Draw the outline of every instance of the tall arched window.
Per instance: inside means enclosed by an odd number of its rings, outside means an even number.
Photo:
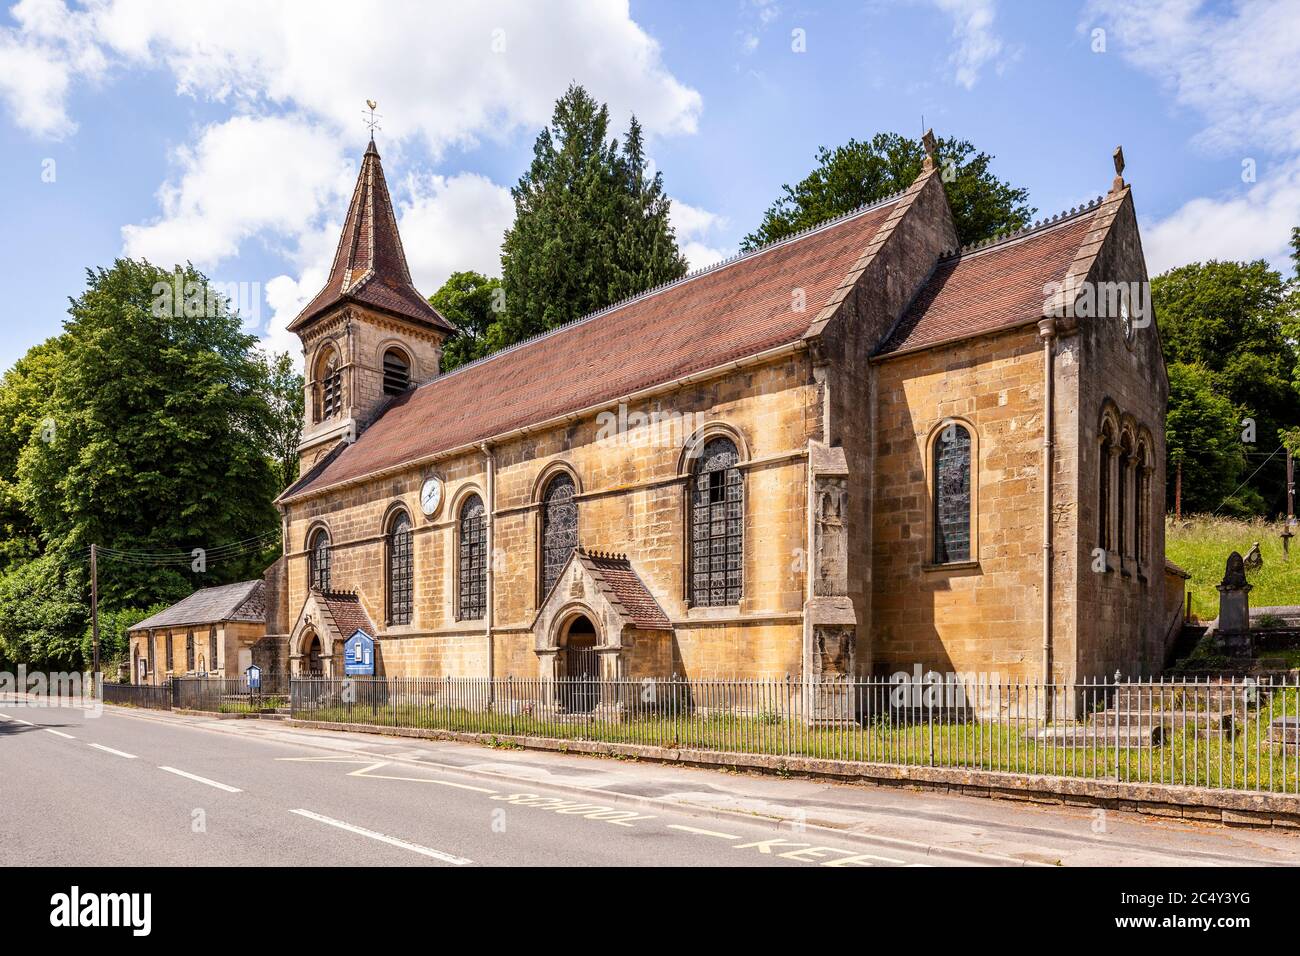
[[[215,626],[209,628],[208,643],[208,658],[210,665],[213,670],[218,670],[220,666],[218,661],[217,644],[217,630]]]
[[[483,502],[478,495],[471,495],[461,506],[459,520],[458,586],[459,592],[459,620],[483,619],[486,603],[486,522]]]
[[[1145,559],[1147,526],[1149,519],[1148,487],[1149,483],[1148,469],[1146,465],[1147,447],[1145,442],[1139,442],[1136,453],[1134,477],[1135,492],[1134,509],[1134,555],[1139,568]]]
[[[186,637],[186,667],[188,672],[195,672],[195,646],[194,631],[188,630]]]
[[[403,510],[396,512],[390,522],[387,537],[387,586],[389,623],[395,625],[409,624],[412,617],[413,572],[412,567],[412,529],[410,516]]]
[[[406,355],[401,349],[391,348],[385,351],[383,358],[383,390],[386,395],[392,395],[399,394],[407,389],[410,383],[410,364]]]
[[[1122,435],[1118,463],[1118,480],[1116,489],[1117,521],[1117,532],[1115,549],[1121,556],[1132,553],[1128,542],[1129,530],[1128,510],[1130,494],[1130,482],[1133,460],[1133,452],[1130,434]]]
[[[727,437],[715,437],[706,442],[694,463],[691,490],[691,604],[698,606],[726,606],[740,603],[743,587],[744,488],[736,445]]]
[[[1103,426],[1102,438],[1099,446],[1098,493],[1098,515],[1097,538],[1098,546],[1104,550],[1111,550],[1110,522],[1111,482],[1111,464],[1113,441],[1109,427]]]
[[[933,444],[934,562],[938,564],[966,562],[971,560],[971,519],[972,491],[971,434],[963,425],[953,422],[942,427]]]
[[[577,504],[575,498],[576,488],[572,477],[566,473],[560,473],[550,480],[543,495],[542,508],[542,596],[548,595],[576,546],[578,539],[578,521]]]
[[[318,529],[313,536],[309,548],[309,586],[313,589],[327,592],[330,588],[330,538],[328,532],[323,529]]]

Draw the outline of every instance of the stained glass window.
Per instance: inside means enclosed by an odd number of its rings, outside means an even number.
[[[309,583],[311,588],[322,591],[327,591],[330,587],[330,539],[328,533],[320,529],[313,538],[309,553]]]
[[[478,495],[472,495],[462,504],[459,522],[459,619],[480,619],[484,617],[486,600],[486,525],[484,505]]]
[[[578,517],[574,482],[570,475],[562,473],[555,476],[549,483],[543,496],[542,509],[542,595],[548,595],[577,544],[578,530]]]
[[[736,446],[730,439],[719,437],[707,441],[696,461],[691,482],[691,601],[695,606],[723,606],[739,604],[743,587],[744,486]]]
[[[935,442],[933,471],[935,528],[934,545],[934,559],[937,564],[971,561],[971,438],[967,429],[954,423],[945,427]]]
[[[412,533],[410,516],[404,511],[399,511],[393,518],[390,524],[388,546],[388,599],[389,623],[396,625],[409,624],[412,616],[413,573],[412,568]]]

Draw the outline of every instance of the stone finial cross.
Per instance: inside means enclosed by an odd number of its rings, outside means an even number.
[[[1113,161],[1116,175],[1112,185],[1112,191],[1117,191],[1124,187],[1123,173],[1125,166],[1125,162],[1122,145],[1118,145],[1113,152]]]
[[[928,129],[922,137],[922,143],[926,156],[925,163],[926,169],[933,169],[937,164],[937,142],[932,129]]]

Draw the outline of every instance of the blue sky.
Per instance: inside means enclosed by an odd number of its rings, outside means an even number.
[[[129,253],[167,264],[189,258],[220,282],[239,283],[249,324],[275,348],[296,347],[282,327],[323,280],[365,141],[364,99],[378,99],[382,128],[377,136],[417,285],[428,294],[455,268],[496,273],[500,236],[512,218],[508,190],[527,164],[533,139],[565,85],[575,79],[612,107],[620,129],[635,111],[650,134],[650,154],[674,199],[679,240],[696,267],[732,253],[780,189],[809,171],[816,148],[888,129],[919,136],[923,123],[994,154],[996,174],[1028,189],[1041,216],[1078,204],[1109,188],[1111,149],[1122,142],[1152,270],[1204,257],[1267,258],[1284,268],[1289,230],[1300,214],[1300,0],[1203,3],[1192,0],[1033,2],[1029,0],[727,0],[625,3],[566,0],[438,5],[400,0],[317,2],[138,0],[67,4],[59,0],[22,0],[0,15],[0,190],[9,240],[1,262],[9,318],[0,329],[0,366],[59,329],[69,298],[82,290],[85,269]]]

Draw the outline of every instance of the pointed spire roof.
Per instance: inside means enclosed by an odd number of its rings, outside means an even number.
[[[402,246],[392,203],[383,173],[379,154],[372,137],[363,157],[360,171],[328,279],[324,287],[288,326],[288,331],[298,331],[323,312],[339,303],[351,301],[404,318],[417,324],[449,332],[456,331],[455,327],[438,313],[414,287]]]

